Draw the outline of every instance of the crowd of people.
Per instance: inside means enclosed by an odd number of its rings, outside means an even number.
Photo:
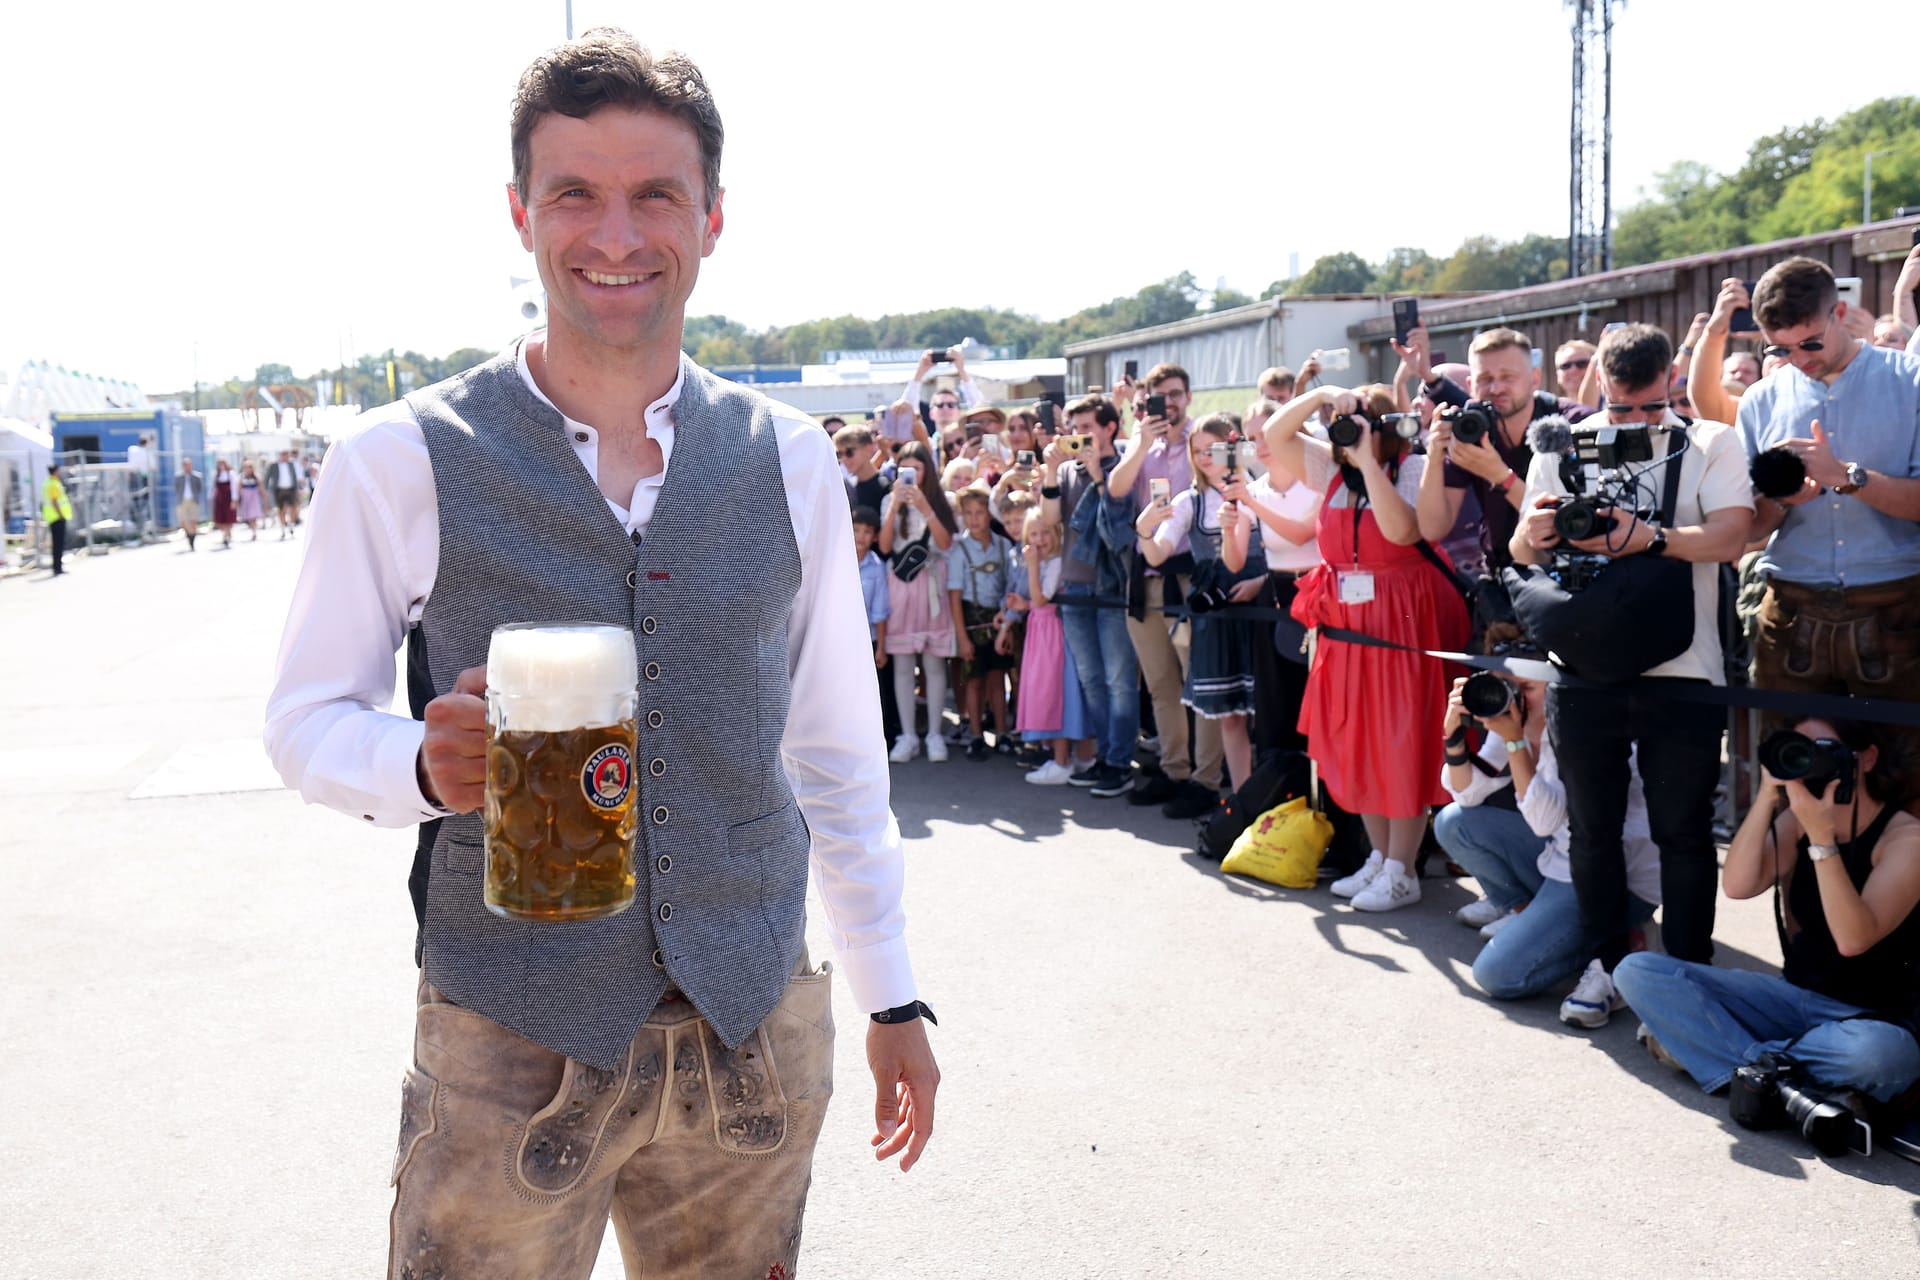
[[[1794,257],[1751,284],[1730,279],[1678,345],[1654,325],[1623,324],[1545,355],[1513,327],[1475,334],[1463,365],[1436,360],[1424,328],[1406,332],[1391,382],[1349,388],[1324,380],[1318,362],[1267,371],[1245,412],[1191,416],[1191,379],[1173,363],[1067,402],[1004,410],[981,398],[958,351],[926,352],[903,398],[856,423],[828,419],[846,479],[892,762],[1017,759],[1028,781],[1156,806],[1170,819],[1208,819],[1276,752],[1304,751],[1331,807],[1356,818],[1367,848],[1325,886],[1358,911],[1389,912],[1418,904],[1423,853],[1476,879],[1483,896],[1455,914],[1485,938],[1473,976],[1497,1000],[1559,993],[1563,1022],[1590,1030],[1630,1005],[1650,1053],[1715,1091],[1745,1063],[1778,1063],[1858,1107],[1892,1109],[1920,1094],[1920,777],[1908,733],[1830,703],[1772,718],[1780,737],[1719,867],[1716,832],[1730,683],[1792,693],[1914,700],[1920,695],[1920,344],[1914,336],[1917,247],[1883,317],[1845,301],[1825,264]],[[1735,898],[1776,893],[1785,966],[1778,979],[1711,967],[1719,890]],[[1432,651],[1508,659],[1475,675]],[[1656,910],[1663,955],[1646,949]]]

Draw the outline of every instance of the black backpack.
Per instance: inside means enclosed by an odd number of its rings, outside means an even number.
[[[1241,834],[1261,815],[1293,798],[1308,795],[1312,781],[1311,764],[1306,754],[1298,751],[1283,751],[1269,754],[1252,770],[1248,779],[1205,820],[1199,831],[1197,853],[1215,862],[1222,861]]]

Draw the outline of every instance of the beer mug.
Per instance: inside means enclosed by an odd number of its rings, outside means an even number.
[[[637,827],[637,799],[633,766],[637,745],[637,674],[633,634],[623,627],[587,624],[513,624],[493,630],[487,666],[487,760],[484,810],[486,867],[484,894],[488,908],[505,917],[544,921],[583,920],[615,914],[631,904],[636,890],[632,851]]]

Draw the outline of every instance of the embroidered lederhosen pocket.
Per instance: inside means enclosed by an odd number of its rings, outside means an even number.
[[[568,1058],[559,1088],[552,1101],[533,1115],[525,1126],[511,1162],[517,1178],[526,1190],[545,1196],[566,1195],[580,1186],[594,1169],[609,1138],[632,1123],[653,1124],[662,1076],[661,1056],[651,1035],[643,1035],[630,1047],[627,1060],[615,1069],[602,1069]]]

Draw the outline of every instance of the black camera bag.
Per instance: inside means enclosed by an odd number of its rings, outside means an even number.
[[[1516,617],[1532,639],[1577,676],[1600,683],[1625,683],[1685,652],[1692,645],[1695,623],[1691,562],[1643,553],[1612,560],[1582,589],[1570,592],[1543,566],[1514,564],[1501,571]],[[1669,436],[1667,473],[1660,516],[1662,528],[1673,528],[1683,461],[1673,437],[1685,438],[1678,429]]]
[[[1197,853],[1215,863],[1223,860],[1241,834],[1265,813],[1291,799],[1308,794],[1311,787],[1311,762],[1303,752],[1281,751],[1264,758],[1251,770],[1250,775],[1204,822],[1197,837]]]

